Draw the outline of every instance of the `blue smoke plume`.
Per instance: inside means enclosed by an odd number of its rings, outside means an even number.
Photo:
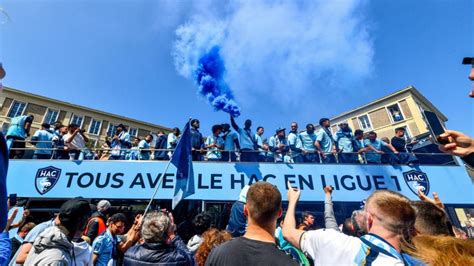
[[[206,53],[202,55],[199,59],[196,71],[195,70],[194,77],[198,87],[198,91],[202,96],[206,97],[209,103],[213,106],[216,111],[223,111],[228,113],[234,117],[240,116],[240,108],[235,101],[233,93],[229,86],[224,79],[225,69],[224,61],[220,54],[220,46],[214,46]]]

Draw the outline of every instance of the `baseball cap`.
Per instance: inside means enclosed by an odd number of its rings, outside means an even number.
[[[280,127],[276,129],[276,133],[280,132],[281,131],[285,131],[286,129],[287,128],[282,128]]]
[[[464,57],[462,63],[463,64],[474,64],[474,57]]]
[[[59,210],[59,219],[62,225],[66,227],[69,231],[75,230],[81,221],[84,216],[90,216],[91,212],[90,205],[89,207],[89,202],[82,198],[75,198],[70,200],[69,200],[62,204]]]

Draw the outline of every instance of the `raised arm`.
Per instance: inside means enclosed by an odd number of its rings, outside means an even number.
[[[233,116],[231,115],[230,117],[231,121],[231,125],[235,131],[238,131],[239,130],[239,126],[237,125]]]
[[[292,188],[290,183],[288,181],[287,185],[288,189],[288,195],[287,193],[288,201],[288,207],[286,215],[284,221],[282,230],[284,238],[294,246],[300,250],[300,240],[305,231],[296,229],[295,210],[297,202],[300,196],[301,191],[298,189]]]
[[[325,198],[324,210],[325,228],[328,229],[333,229],[337,231],[340,231],[334,213],[332,200],[331,196],[333,189],[331,186],[326,186],[325,188],[324,186]]]

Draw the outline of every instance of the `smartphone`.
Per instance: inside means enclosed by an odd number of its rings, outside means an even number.
[[[9,203],[11,207],[12,205],[12,207],[16,205],[17,203],[17,194],[10,194],[9,197]]]
[[[427,122],[428,128],[432,136],[434,141],[439,144],[448,144],[450,140],[441,138],[439,136],[445,132],[445,130],[436,114],[434,112],[428,111],[424,110],[426,111],[423,111],[426,122]]]

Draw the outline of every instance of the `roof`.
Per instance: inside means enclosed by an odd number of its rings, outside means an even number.
[[[38,99],[46,101],[54,102],[60,104],[71,106],[71,107],[84,110],[88,112],[94,112],[102,115],[111,117],[118,120],[124,120],[139,124],[140,124],[155,128],[160,128],[171,132],[171,128],[166,127],[135,119],[106,112],[91,108],[62,101],[55,99],[23,91],[4,86],[3,89],[6,92],[10,92],[24,95],[29,97]]]
[[[425,97],[413,86],[409,86],[403,89],[396,91],[395,92],[388,95],[375,100],[369,103],[351,110],[338,115],[330,119],[333,120],[337,120],[342,117],[348,115],[349,115],[360,110],[368,107],[374,104],[388,99],[407,92],[411,93],[420,101],[427,106],[439,116],[441,120],[446,121],[449,119],[440,111]]]

